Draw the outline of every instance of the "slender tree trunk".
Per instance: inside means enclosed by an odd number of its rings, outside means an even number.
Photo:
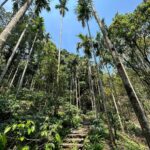
[[[12,68],[8,77],[7,82],[9,82],[9,80],[13,72],[13,68]]]
[[[90,81],[88,82],[91,82],[91,90],[93,97],[93,103],[96,115],[96,119],[98,117],[97,112],[96,104],[96,100],[95,96],[94,89],[93,81],[91,77],[92,72],[91,71],[91,66],[89,63],[89,72],[90,76],[88,77],[90,77]],[[88,29],[89,36],[92,40],[92,38],[90,30],[88,20],[86,20],[87,27]],[[94,60],[95,62],[95,57]]]
[[[70,106],[72,103],[72,83],[73,85],[72,80],[72,76],[71,74],[70,85]]]
[[[75,87],[76,91],[75,89],[76,93],[76,106],[78,110],[79,108],[79,104],[78,106],[79,101],[78,96],[78,88],[77,77],[75,77]]]
[[[108,73],[111,84],[114,94],[114,96],[118,99],[117,97],[118,97],[117,90],[116,90],[113,77],[111,75],[107,65],[106,64],[106,69]],[[120,107],[120,101],[118,100],[117,101],[116,101],[118,106]]]
[[[33,87],[35,82],[34,77],[33,75],[32,78],[30,86],[30,90],[33,91]]]
[[[103,86],[102,80],[100,78],[99,83],[101,91],[102,99],[103,103],[104,111],[106,115],[106,118],[109,131],[110,139],[113,150],[114,149],[116,145],[115,140],[112,129],[110,121],[110,119],[107,108],[106,101],[107,101]]]
[[[91,76],[92,72],[91,71],[91,66],[89,61],[89,83],[91,88],[91,92],[93,99],[93,105],[95,113],[95,117],[97,118],[98,117],[97,113],[96,104],[96,100],[95,96],[94,87],[93,80]]]
[[[2,48],[8,37],[11,33],[12,29],[14,29],[18,22],[20,21],[21,17],[23,17],[29,6],[31,5],[32,1],[33,0],[27,0],[24,4],[14,16],[7,26],[5,28],[0,35],[0,50],[1,52]]]
[[[88,78],[89,86],[90,94],[90,98],[92,109],[93,112],[95,110],[94,105],[93,94],[91,84],[91,75],[89,71],[89,59],[88,62]],[[95,95],[94,96],[95,98]]]
[[[81,108],[81,103],[80,90],[80,84],[79,77],[77,81],[78,85],[78,103],[80,110]]]
[[[27,29],[28,24],[27,26],[26,24],[26,27],[21,34],[16,45],[15,46],[11,55],[8,60],[6,65],[0,77],[0,84],[1,84],[4,77],[13,59],[15,54],[16,54],[16,52],[24,36]]]
[[[113,83],[111,81],[111,75],[107,66],[106,64],[106,66],[107,72],[109,76],[109,85],[111,89],[111,95],[115,109],[118,119],[120,126],[122,132],[124,132],[124,129],[122,121],[120,115],[119,111],[116,100],[114,94],[116,95],[116,92],[113,86]]]
[[[120,126],[122,132],[124,132],[124,128],[122,123],[119,111],[116,101],[115,97],[114,96],[113,92],[111,92],[111,94],[113,102],[116,112]]]
[[[38,34],[36,33],[35,37],[30,50],[26,63],[21,77],[18,88],[17,93],[18,94],[22,86],[25,74],[29,63],[32,52],[36,41],[37,37]]]
[[[94,60],[94,62],[96,66],[96,81],[98,84],[97,85],[99,96],[101,95],[99,83],[99,74],[100,68],[99,70],[96,58],[96,55],[93,48],[94,48],[93,45],[93,43],[91,43],[92,49],[91,49]],[[92,37],[89,24],[88,21],[88,19],[86,22],[87,24],[89,36],[92,41]],[[101,106],[99,106],[101,110],[103,108],[102,103],[102,102],[99,98],[99,102]]]
[[[116,147],[115,146],[115,139],[114,138],[112,129],[110,121],[109,116],[107,109],[106,102],[106,97],[104,92],[104,88],[102,82],[102,80],[98,77],[99,75],[98,74],[99,70],[97,62],[95,53],[93,49],[93,44],[92,46],[92,51],[94,59],[95,65],[96,65],[97,77],[98,87],[99,95],[103,96],[102,97],[103,105],[105,113],[107,118],[107,122],[110,136],[111,144],[112,144],[112,148]],[[88,22],[87,20],[87,22],[88,30],[90,38],[92,39],[92,38],[89,25]],[[101,101],[100,102],[101,104]]]
[[[10,83],[9,88],[11,88],[13,84],[14,81],[19,69],[19,63],[17,67],[17,68],[13,77]]]
[[[7,2],[9,0],[5,0],[1,3],[0,8],[4,6]]]
[[[133,108],[141,126],[143,133],[147,141],[149,148],[150,146],[150,127],[149,122],[147,118],[142,105],[138,98],[130,81],[126,71],[123,64],[122,65],[121,59],[120,59],[114,46],[110,40],[108,36],[108,34],[105,28],[105,26],[103,22],[100,19],[94,7],[93,8],[93,14],[102,32],[108,49],[109,49],[116,64],[117,69],[119,74],[122,79],[123,83],[129,98]]]
[[[60,39],[59,43],[60,41],[59,46],[58,60],[58,64],[57,77],[57,83],[59,83],[60,67],[60,65],[61,53],[62,41],[62,37],[63,23],[63,17],[61,14],[60,19]]]

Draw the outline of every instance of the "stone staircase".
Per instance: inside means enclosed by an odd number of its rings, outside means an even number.
[[[87,135],[88,135],[89,127],[85,125],[83,125],[83,126],[77,129],[72,129],[71,133],[67,135],[67,136],[64,140],[62,146],[61,144],[62,148],[61,150],[73,150],[75,147],[75,150],[82,150],[84,145],[83,146],[84,142],[84,141]]]

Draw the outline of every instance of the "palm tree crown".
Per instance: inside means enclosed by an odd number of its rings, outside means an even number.
[[[92,54],[91,53],[91,40],[87,35],[79,34],[78,36],[81,41],[82,42],[78,42],[77,45],[77,51],[82,48],[83,48],[85,55],[89,58],[91,58]]]
[[[78,4],[75,10],[75,11],[77,15],[78,21],[81,21],[83,27],[85,27],[86,22],[89,21],[92,16],[92,11],[91,6],[92,0],[78,0]]]
[[[61,4],[58,4],[54,7],[57,9],[59,9],[60,13],[63,17],[65,16],[65,12],[69,10],[66,6],[66,5],[68,1],[69,0],[59,0],[59,3]]]

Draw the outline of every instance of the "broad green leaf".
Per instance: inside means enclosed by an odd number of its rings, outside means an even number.
[[[12,128],[13,132],[16,128],[17,126],[17,124],[13,124]]]
[[[25,137],[20,137],[19,139],[21,142],[24,141]]]
[[[8,133],[11,129],[11,127],[7,126],[4,131],[4,134]]]
[[[35,126],[32,126],[31,129],[32,132],[36,131],[35,130]]]
[[[41,136],[47,136],[48,134],[49,133],[45,130],[41,132]]]
[[[25,126],[25,124],[21,123],[23,124],[18,124],[19,129],[20,128],[24,128]]]
[[[32,131],[29,127],[27,131],[28,133],[28,135],[30,135]]]
[[[59,144],[61,142],[61,138],[59,134],[58,133],[55,135],[55,139]]]
[[[2,134],[0,134],[0,149],[4,150],[2,149],[4,149],[7,142],[6,136]]]
[[[20,149],[22,150],[29,150],[30,149],[29,146],[25,146]]]

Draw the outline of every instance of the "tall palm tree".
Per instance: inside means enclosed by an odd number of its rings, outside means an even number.
[[[90,8],[89,10],[89,7],[85,4],[88,4],[84,2],[84,0],[83,1],[79,0],[78,0],[78,4],[75,10],[75,13],[76,11],[78,21],[81,22],[83,27],[85,27],[87,24],[88,30],[89,28],[89,22],[88,24],[89,21],[92,17],[92,12]]]
[[[11,88],[15,79],[19,69],[19,64],[18,64],[17,68],[13,76],[11,82],[10,80],[9,88]]]
[[[127,93],[130,101],[137,117],[141,126],[143,133],[143,134],[145,137],[149,147],[150,147],[150,127],[149,122],[146,116],[145,112],[141,103],[132,85],[127,73],[123,64],[118,54],[117,53],[116,49],[112,43],[108,35],[107,31],[105,27],[106,27],[104,23],[100,18],[93,5],[92,2],[89,2],[89,6],[90,5],[93,12],[93,15],[98,24],[100,29],[101,29],[104,39],[106,43],[107,47],[111,53],[117,68],[119,74],[122,80]],[[87,0],[90,1],[92,0]]]
[[[26,2],[24,4],[14,16],[9,23],[5,28],[0,35],[0,50],[1,50],[8,37],[11,33],[12,30],[17,24],[21,18],[25,13],[30,5],[31,5],[32,1],[33,0],[26,0]]]
[[[93,41],[93,45],[96,52],[97,56],[99,56],[100,61],[99,61],[100,63],[98,68],[102,68],[105,69],[105,67],[109,76],[109,86],[111,90],[111,96],[113,101],[114,107],[116,111],[116,116],[117,114],[118,119],[122,132],[124,132],[124,130],[120,115],[120,114],[117,103],[116,99],[117,95],[117,94],[114,84],[110,71],[107,65],[109,65],[113,66],[112,62],[111,61],[111,56],[110,54],[105,47],[103,39],[100,33],[97,33],[96,37]]]
[[[81,22],[83,27],[87,26],[89,37],[91,41],[89,41],[89,44],[90,50],[94,58],[94,60],[96,67],[97,75],[96,73],[97,78],[96,76],[97,83],[98,83],[99,83],[98,78],[99,74],[98,76],[99,71],[97,70],[99,70],[98,67],[95,53],[93,48],[92,37],[89,24],[89,21],[92,17],[92,11],[89,6],[90,5],[86,5],[88,4],[88,0],[82,0],[84,1],[78,0],[78,4],[75,10],[75,13],[76,11],[78,21]],[[100,94],[100,86],[101,85],[97,84],[97,89],[98,87],[99,96]]]
[[[0,35],[0,52],[2,48],[8,37],[11,33],[12,31],[20,20],[24,15],[25,13],[28,9],[31,4],[32,4],[33,0],[26,0],[22,6],[18,11],[12,18],[8,25],[5,28]],[[36,12],[38,13],[40,12],[42,8],[44,8],[48,9],[49,8],[48,4],[49,5],[48,1],[50,0],[35,0],[35,3],[37,7],[36,8]]]
[[[25,74],[29,63],[30,59],[34,46],[37,39],[37,34],[38,36],[37,32],[36,34],[33,41],[29,54],[27,58],[27,61],[26,61],[24,69],[20,80],[17,92],[17,95],[20,90],[22,86]]]
[[[43,25],[44,21],[43,23],[43,18],[37,17],[37,19],[36,17],[34,21],[33,19],[34,25],[33,29],[36,33],[30,49],[29,54],[27,58],[23,72],[20,80],[17,92],[18,93],[16,94],[17,96],[22,86],[25,74],[27,70],[29,62],[30,62],[31,55],[34,49],[34,48],[39,32],[40,34],[42,30],[43,32],[44,27],[43,29]]]
[[[88,74],[89,86],[90,92],[92,96],[91,97],[91,101],[93,104],[94,109],[97,115],[96,104],[96,100],[95,96],[94,89],[93,81],[91,75],[92,75],[91,70],[91,65],[89,61],[89,60],[92,56],[90,49],[91,49],[90,46],[90,40],[88,36],[86,35],[84,36],[83,34],[79,34],[78,36],[81,41],[82,42],[77,43],[77,51],[82,48],[83,48],[84,52],[85,55],[88,61]]]
[[[59,78],[60,66],[61,50],[62,44],[62,37],[63,23],[63,17],[65,16],[66,12],[67,10],[68,12],[68,8],[66,7],[68,0],[59,0],[59,4],[58,4],[54,7],[57,9],[59,9],[60,13],[60,23],[61,21],[60,26],[60,39],[59,43],[60,41],[59,46],[59,50],[58,59],[58,63],[57,78],[57,84],[59,82]]]
[[[26,32],[28,25],[28,23],[25,28],[22,32],[13,50],[11,55],[8,60],[6,65],[0,77],[0,85],[2,81],[10,65],[12,61],[19,46]]]
[[[107,66],[106,64],[106,68],[109,78],[108,80],[110,89],[111,91],[111,95],[113,102],[116,113],[120,127],[122,132],[124,132],[124,129],[123,124],[121,119],[120,114],[116,100],[115,95],[116,97],[116,92],[114,86],[111,74],[108,67]]]

